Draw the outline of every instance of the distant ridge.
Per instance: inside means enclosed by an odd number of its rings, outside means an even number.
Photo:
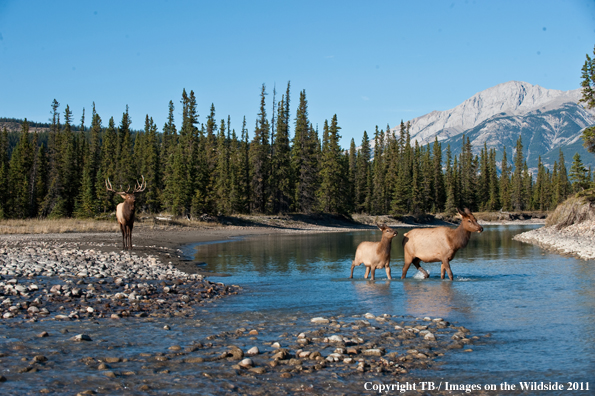
[[[433,142],[436,137],[442,144],[444,150],[449,143],[454,154],[460,152],[462,135],[468,136],[475,152],[478,153],[486,143],[487,148],[494,148],[500,152],[505,146],[510,156],[519,136],[522,136],[525,157],[530,168],[536,167],[540,155],[545,165],[551,168],[559,155],[559,149],[563,150],[568,164],[575,152],[579,152],[585,164],[595,165],[595,157],[582,147],[581,133],[584,128],[595,124],[595,111],[587,110],[577,102],[581,97],[581,89],[566,91],[552,90],[524,82],[510,81],[487,89],[478,93],[452,109],[444,111],[436,111],[410,120],[411,126],[410,132],[412,141],[416,140],[423,145]],[[399,124],[392,130],[399,134]]]

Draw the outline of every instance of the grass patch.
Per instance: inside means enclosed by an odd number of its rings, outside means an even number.
[[[109,232],[118,231],[119,227],[116,221],[85,219],[80,219],[64,218],[62,219],[18,219],[0,220],[0,234],[44,234],[57,233],[80,232]]]

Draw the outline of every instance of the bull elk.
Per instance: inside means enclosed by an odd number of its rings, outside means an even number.
[[[109,177],[106,181],[106,188],[108,192],[113,192],[120,195],[125,201],[117,205],[116,212],[116,216],[122,233],[123,241],[123,250],[131,250],[132,248],[131,238],[135,217],[135,194],[142,192],[146,189],[146,182],[143,175],[140,185],[136,180],[136,185],[132,192],[129,192],[130,187],[125,191],[116,192],[112,187]]]
[[[404,252],[404,265],[401,279],[405,278],[411,263],[424,274],[426,279],[430,275],[419,265],[420,261],[427,262],[441,262],[441,279],[444,279],[446,272],[450,280],[453,280],[453,274],[449,264],[459,249],[466,247],[472,232],[482,233],[483,229],[469,209],[465,208],[464,211],[457,209],[462,220],[459,226],[455,229],[444,227],[414,229],[404,234],[403,244]]]
[[[376,226],[382,231],[382,237],[381,241],[377,242],[364,241],[359,244],[356,251],[355,258],[352,263],[350,278],[353,278],[354,267],[363,264],[366,266],[365,276],[365,280],[371,272],[371,280],[375,279],[375,269],[385,268],[388,279],[391,279],[390,261],[391,253],[391,245],[392,239],[399,233],[384,224]]]

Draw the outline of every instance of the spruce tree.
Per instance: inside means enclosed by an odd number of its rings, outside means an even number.
[[[114,118],[110,117],[108,125],[103,134],[103,143],[101,149],[101,158],[99,170],[96,183],[96,193],[100,211],[106,212],[114,210],[116,202],[112,194],[106,191],[105,181],[109,179],[113,183],[115,182],[117,169],[117,135]]]
[[[270,143],[269,138],[270,128],[266,113],[266,101],[265,103],[266,89],[265,84],[263,84],[261,90],[260,109],[256,123],[253,140],[250,145],[250,166],[251,172],[252,208],[256,213],[265,213],[269,195],[270,159]]]
[[[5,125],[0,136],[0,220],[8,217],[10,211],[9,206],[9,182],[8,177],[9,177],[8,136],[8,132]]]
[[[433,201],[434,199],[435,212],[441,212],[444,208],[446,197],[444,183],[444,177],[442,169],[442,149],[441,145],[436,137],[434,142],[432,151],[433,163],[433,188],[434,194]]]
[[[446,199],[444,211],[447,215],[452,216],[456,214],[457,205],[456,202],[455,189],[456,189],[452,163],[451,160],[452,157],[450,145],[449,143],[446,150],[446,178],[445,183],[446,195]]]
[[[372,195],[371,200],[371,214],[382,214],[386,213],[386,208],[384,207],[385,201],[385,156],[384,133],[376,126],[374,137],[375,146],[374,147],[374,156],[372,164],[372,173],[373,183],[371,191]]]
[[[293,143],[291,156],[292,172],[295,176],[294,210],[299,212],[310,213],[314,211],[316,206],[316,194],[318,182],[317,174],[318,172],[318,160],[317,156],[320,148],[316,132],[308,120],[308,115],[307,102],[305,90],[300,91],[300,98],[296,114]]]
[[[516,145],[514,160],[514,170],[511,181],[512,187],[511,195],[512,205],[515,210],[519,211],[524,209],[524,202],[523,198],[526,193],[524,190],[523,175],[523,162],[524,164],[522,148],[523,149],[521,138],[519,135]]]
[[[364,131],[361,146],[357,156],[356,165],[355,185],[356,209],[359,213],[370,213],[370,198],[371,192],[368,184],[368,180],[370,177],[370,166],[371,150],[368,136],[366,131]]]
[[[326,119],[323,130],[323,142],[320,167],[320,186],[317,193],[319,204],[319,208],[322,212],[331,213],[346,213],[347,205],[345,197],[346,193],[345,188],[346,171],[342,158],[342,151],[339,145],[339,140],[341,136],[339,134],[340,127],[338,125],[337,116],[334,115],[329,126]]]
[[[503,147],[503,155],[501,165],[501,173],[499,186],[500,188],[500,201],[502,209],[509,212],[512,208],[511,189],[510,180],[510,174],[511,168],[508,164],[507,159],[507,154],[506,147]]]
[[[573,162],[571,167],[569,176],[572,183],[572,188],[575,193],[589,188],[590,181],[588,179],[587,174],[587,170],[582,162],[582,161],[578,152],[573,156]]]
[[[226,128],[225,121],[221,119],[221,124],[217,138],[217,151],[218,155],[216,168],[215,171],[215,183],[214,187],[217,198],[216,200],[217,209],[218,213],[225,214],[231,213],[232,209],[230,198],[230,189],[231,179],[229,159],[229,143],[226,134]]]
[[[30,187],[33,153],[33,149],[29,135],[29,125],[26,118],[21,126],[20,138],[12,153],[9,166],[9,188],[8,192],[9,202],[10,217],[21,219],[27,218],[31,216],[30,195]]]
[[[294,187],[293,184],[293,177],[291,171],[291,153],[289,133],[289,120],[286,113],[287,109],[285,101],[288,100],[283,96],[277,107],[277,124],[275,130],[275,134],[272,153],[271,178],[271,189],[273,200],[273,213],[284,213],[290,210]]]

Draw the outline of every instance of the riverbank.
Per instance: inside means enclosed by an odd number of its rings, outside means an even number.
[[[573,256],[585,260],[595,259],[595,208],[590,195],[577,195],[568,199],[557,207],[555,211],[550,214],[546,220],[545,227],[540,228],[516,235],[513,239],[522,242],[534,244],[546,249],[560,254]]]
[[[565,255],[570,255],[581,259],[588,260],[595,259],[595,221],[591,220],[561,228],[555,225],[540,228],[516,235],[513,239],[519,241],[537,245],[547,250],[553,251]]]

